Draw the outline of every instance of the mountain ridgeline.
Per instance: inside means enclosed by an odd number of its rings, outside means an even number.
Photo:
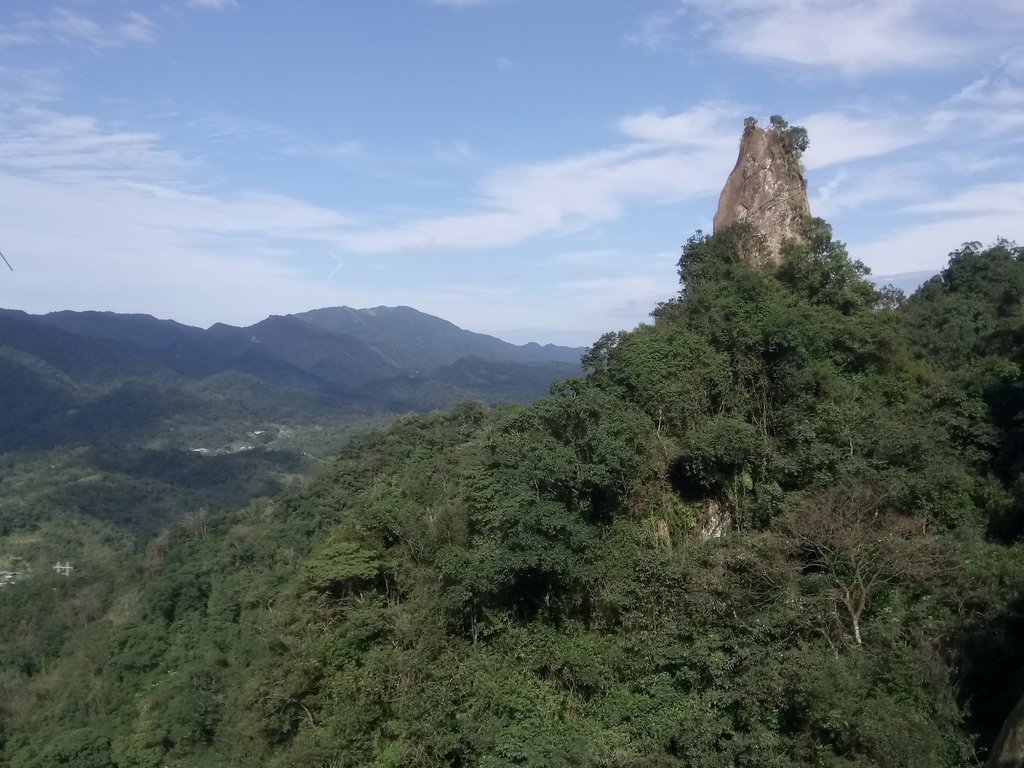
[[[149,428],[132,435],[131,423],[143,426],[184,409],[211,410],[225,406],[251,408],[256,420],[284,421],[280,406],[309,413],[324,409],[366,413],[394,413],[450,406],[465,399],[528,401],[546,392],[549,380],[576,373],[582,349],[531,344],[519,346],[460,329],[451,323],[406,307],[355,310],[343,307],[285,316],[273,316],[244,329],[219,323],[205,330],[147,316],[94,312],[57,312],[39,316],[0,309],[0,397],[18,406],[5,411],[0,440],[4,450],[80,438],[90,411],[97,408],[105,414],[122,406],[133,415],[115,433],[120,441],[134,444],[154,439]],[[111,424],[86,423],[84,429],[111,432]],[[147,396],[155,403],[150,415],[138,400]]]
[[[408,307],[385,307],[357,310],[345,307],[309,311],[294,316],[314,326],[359,339],[402,368],[428,371],[470,357],[509,363],[545,363],[558,362],[577,365],[584,349],[532,343],[516,346],[487,335],[466,331],[445,320],[422,313]]]
[[[410,415],[351,441],[312,483],[249,505],[168,525],[136,558],[84,558],[72,576],[40,572],[0,590],[0,756],[10,768],[74,765],[82,768],[266,766],[274,768],[531,766],[617,768],[959,768],[989,759],[1002,768],[1020,764],[1001,728],[1024,688],[1024,249],[1007,242],[966,244],[950,254],[947,268],[910,297],[874,287],[825,222],[807,217],[776,253],[750,216],[688,239],[679,261],[680,293],[654,310],[651,324],[602,336],[583,356],[585,375],[568,377],[532,405],[491,408],[472,402],[432,415]],[[791,133],[788,153],[806,145],[806,135]]]
[[[397,414],[449,407],[464,401],[529,402],[548,391],[551,380],[578,374],[581,349],[535,345],[518,346],[458,328],[450,323],[406,307],[370,309],[328,308],[304,315],[271,317],[245,329],[219,324],[205,330],[147,316],[94,312],[57,312],[40,316],[0,309],[0,458],[6,466],[0,477],[0,571],[81,553],[85,539],[105,552],[104,542],[128,537],[143,541],[191,512],[239,505],[300,482],[336,453],[350,435],[387,422]],[[33,543],[4,541],[4,535],[30,531]],[[76,542],[65,542],[60,532],[78,528]]]

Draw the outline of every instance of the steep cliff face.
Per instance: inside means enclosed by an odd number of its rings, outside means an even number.
[[[781,245],[787,238],[799,238],[803,220],[810,215],[806,184],[798,157],[788,150],[778,132],[757,127],[751,124],[745,129],[740,146],[738,160],[722,191],[713,224],[716,232],[733,224],[746,221],[764,236],[767,247],[767,260],[770,265],[778,264],[781,258]]]

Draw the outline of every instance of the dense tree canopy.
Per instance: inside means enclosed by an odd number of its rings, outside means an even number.
[[[137,562],[64,579],[56,575],[29,579],[0,593],[0,682],[0,753],[11,767],[244,766],[736,766],[965,766],[980,758],[1024,685],[1024,564],[1017,541],[1023,532],[1024,253],[1012,244],[968,245],[951,255],[949,267],[910,299],[874,287],[824,222],[810,221],[803,243],[790,243],[776,272],[752,270],[760,239],[745,227],[690,238],[680,260],[681,294],[655,310],[652,324],[602,337],[585,356],[586,377],[561,382],[533,406],[489,410],[471,403],[441,414],[404,417],[388,429],[358,439],[308,488],[166,530]]]

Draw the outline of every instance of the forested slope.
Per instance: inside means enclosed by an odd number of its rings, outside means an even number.
[[[0,309],[0,560],[0,571],[16,571],[24,578],[48,569],[56,559],[80,564],[119,556],[187,515],[240,506],[303,482],[335,455],[350,435],[383,425],[402,413],[448,408],[466,400],[531,402],[546,392],[551,379],[578,374],[581,349],[507,344],[408,308],[378,308],[374,310],[325,309],[312,313],[318,317],[355,316],[369,341],[306,322],[296,316],[275,316],[243,329],[220,324],[205,330],[143,315],[69,311],[38,315]],[[415,347],[416,356],[403,355],[397,340]]]
[[[690,239],[680,259],[681,295],[656,309],[653,324],[600,338],[585,358],[588,376],[562,382],[534,406],[491,410],[471,404],[434,416],[411,416],[351,444],[339,460],[302,490],[211,519],[193,519],[163,532],[138,562],[99,564],[70,578],[40,576],[0,592],[0,753],[10,768],[145,766],[685,766],[698,768],[812,766],[960,767],[981,760],[1024,687],[1022,419],[1024,415],[1024,250],[1011,245],[967,246],[951,255],[950,267],[910,299],[874,288],[822,221],[810,221],[803,244],[790,243],[777,270],[750,270],[762,241],[743,225]]]

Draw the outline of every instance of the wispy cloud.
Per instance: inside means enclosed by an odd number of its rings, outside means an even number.
[[[33,105],[37,106],[55,101],[60,96],[62,89],[59,76],[52,70],[12,69],[0,65],[0,114],[5,115],[0,120],[1,125],[10,113]]]
[[[1013,219],[1005,215],[979,215],[970,217],[935,221],[903,227],[873,240],[850,243],[850,253],[869,266],[874,274],[887,275],[909,272],[932,270],[936,271],[944,265],[945,260],[942,255],[947,254],[963,242],[969,240],[990,243],[1003,236],[1021,241],[1018,219]]]
[[[678,2],[646,15],[640,20],[635,29],[625,36],[628,42],[644,47],[653,52],[659,51],[676,38],[677,31],[676,27],[677,23],[685,14],[685,7]]]
[[[749,58],[836,70],[851,76],[909,68],[942,68],[991,48],[994,39],[1012,40],[1024,24],[1024,7],[1004,0],[980,0],[969,8],[951,0],[766,0],[675,0],[642,20],[630,39],[649,48],[658,49],[685,24],[695,37],[707,38],[724,51]]]
[[[911,212],[961,216],[983,214],[1001,215],[1005,214],[1017,216],[1019,222],[1024,222],[1024,182],[1007,182],[976,185],[947,199],[914,205],[906,209]]]
[[[900,210],[903,225],[872,238],[851,244],[851,253],[868,264],[877,275],[941,268],[943,255],[967,239],[990,243],[1001,237],[1024,242],[1024,182],[1004,183],[984,183],[970,186],[955,194],[907,206]]]
[[[269,140],[286,144],[293,142],[296,134],[279,124],[273,122],[223,113],[212,113],[190,121],[187,126],[216,141],[261,140]]]
[[[932,130],[967,130],[989,138],[1019,132],[1024,126],[1024,47],[1016,47],[1001,56],[986,74],[970,83],[936,109],[929,120]]]
[[[628,207],[637,204],[663,204],[697,198],[716,192],[735,159],[735,138],[741,110],[712,102],[673,115],[651,112],[624,118],[617,126],[627,141],[619,145],[548,161],[513,165],[488,172],[479,183],[475,205],[467,211],[440,216],[422,217],[347,233],[341,244],[352,251],[368,253],[408,252],[453,249],[471,250],[508,246],[533,237],[570,232],[620,218]],[[734,125],[727,129],[731,112]]]
[[[439,162],[454,165],[478,165],[484,162],[484,158],[467,142],[462,140],[451,142],[443,142],[435,140],[429,144],[430,157]]]
[[[125,296],[139,296],[135,310],[194,317],[215,307],[226,314],[221,301],[226,284],[246,293],[233,315],[212,318],[243,322],[242,312],[292,311],[319,304],[403,302],[439,312],[478,328],[530,313],[532,322],[567,323],[539,299],[504,284],[484,300],[468,286],[385,286],[361,293],[344,281],[362,254],[394,254],[373,264],[422,263],[419,251],[433,259],[487,256],[486,249],[513,247],[533,238],[556,274],[551,291],[571,299],[582,326],[600,328],[612,317],[630,323],[674,291],[674,254],[650,274],[636,267],[639,257],[594,234],[634,209],[661,207],[667,212],[695,200],[710,219],[715,198],[736,156],[736,143],[748,105],[707,100],[683,109],[651,108],[610,122],[615,132],[603,143],[565,155],[499,165],[465,143],[419,141],[417,163],[460,165],[457,184],[467,183],[453,200],[392,200],[388,208],[365,208],[357,214],[254,188],[216,194],[195,182],[206,169],[199,149],[186,153],[159,133],[61,110],[44,99],[28,100],[4,92],[6,73],[0,70],[0,223],[7,243],[29,263],[18,279],[36,279],[37,309],[88,305],[129,309]],[[883,274],[935,266],[935,258],[965,237],[1014,236],[1014,221],[1024,221],[1024,197],[1019,185],[972,187],[961,195],[931,199],[936,163],[924,168],[903,158],[885,168],[869,161],[955,133],[971,107],[983,103],[1012,114],[1019,86],[1017,60],[1009,60],[944,104],[956,120],[929,120],[930,108],[828,110],[793,119],[809,128],[812,142],[804,160],[821,182],[813,203],[816,214],[839,214],[880,202],[902,204],[925,197],[929,202],[904,211],[912,224],[850,250]],[[218,115],[183,126],[202,142],[247,140],[280,153],[348,161],[379,150],[342,137],[303,138],[284,125]],[[325,256],[331,249],[345,258],[346,272],[327,282],[335,263]],[[313,276],[308,253],[322,260]]]
[[[808,2],[793,2],[789,0],[728,0],[711,3],[707,0],[694,0],[691,6],[706,17],[721,46],[727,50],[750,57],[834,68],[853,74],[912,66],[934,66],[946,63],[959,44],[952,36],[928,27],[926,20],[918,16],[919,4],[913,0],[871,0],[855,3],[815,0]]]
[[[829,180],[818,188],[810,201],[811,208],[815,215],[828,219],[843,213],[879,203],[902,204],[927,196],[932,190],[928,180],[928,166],[920,164],[905,165],[901,164],[866,169],[841,167]]]
[[[163,146],[159,137],[154,133],[110,130],[101,126],[95,118],[81,115],[66,115],[38,107],[21,107],[7,117],[7,123],[0,132],[0,166],[63,179],[84,175],[96,178],[145,179],[164,178],[183,169],[188,163],[180,154]]]
[[[877,112],[870,115],[834,110],[811,114],[798,119],[797,123],[807,128],[812,141],[803,161],[808,168],[815,169],[859,159],[880,156],[927,140],[923,115],[907,116]],[[707,102],[680,113],[669,114],[659,111],[651,111],[621,119],[619,126],[622,133],[635,140],[660,144],[722,149],[735,147],[736,137],[745,112],[742,106],[725,102]]]
[[[700,197],[716,191],[734,159],[734,141],[726,148],[657,147],[646,143],[634,143],[551,161],[512,166],[491,173],[482,180],[477,196],[476,210],[450,215],[413,219],[400,223],[345,234],[342,245],[350,250],[369,253],[406,252],[419,250],[492,248],[511,245],[533,237],[568,232],[619,218],[627,206],[638,203],[661,204]]]
[[[5,206],[4,228],[10,233],[21,232],[28,241],[67,240],[109,255],[134,250],[144,242],[176,253],[209,239],[243,235],[245,249],[255,242],[283,239],[330,245],[355,223],[351,218],[335,211],[282,195],[250,190],[217,196],[201,192],[190,182],[202,163],[171,148],[158,133],[119,130],[90,116],[64,114],[37,106],[10,110],[0,122],[0,193],[10,204]]]
[[[405,253],[452,250],[480,250],[514,245],[530,238],[569,233],[621,218],[631,206],[674,204],[716,195],[735,158],[736,137],[745,111],[742,106],[723,102],[704,102],[681,112],[649,111],[625,117],[616,125],[625,143],[548,161],[518,164],[488,171],[479,181],[474,202],[461,211],[432,216],[413,216],[340,232],[337,246],[357,253]],[[879,157],[931,138],[921,127],[925,116],[904,117],[831,111],[812,114],[803,119],[813,138],[805,160],[812,170]],[[854,184],[841,180],[818,196],[826,210],[848,210],[882,199],[896,200],[921,187],[918,181],[902,183],[893,173],[887,179],[875,173],[874,180],[881,185],[872,194],[865,181]],[[466,155],[456,147],[456,157],[443,153],[450,162]]]
[[[38,37],[35,32],[22,25],[8,25],[10,26],[0,27],[0,47],[32,44],[38,41]]]
[[[666,115],[661,111],[650,111],[624,118],[619,123],[619,129],[624,135],[640,141],[690,146],[719,146],[724,142],[734,145],[736,128],[743,113],[742,107],[722,102],[709,102],[679,113]]]
[[[881,112],[867,116],[862,114],[836,111],[826,111],[804,116],[796,121],[807,129],[812,141],[803,159],[806,166],[812,170],[855,160],[885,155],[904,148],[927,141],[930,137],[925,129],[923,115],[898,115]]]
[[[437,6],[457,8],[465,8],[480,7],[490,5],[494,5],[502,0],[428,0],[428,4]]]
[[[124,47],[133,44],[145,44],[155,42],[157,35],[157,25],[147,16],[136,11],[130,11],[118,19],[110,21],[101,21],[77,11],[58,6],[46,16],[23,16],[0,27],[0,46],[25,45],[54,41],[70,44],[83,44],[98,50]]]
[[[313,140],[279,124],[273,122],[224,114],[212,114],[190,122],[189,127],[209,139],[219,143],[251,142],[269,145],[275,152],[294,157],[308,157],[339,161],[350,160],[363,155],[367,149],[363,142],[352,140],[340,140],[329,142]]]
[[[327,160],[348,160],[362,155],[365,149],[362,143],[355,141],[341,141],[333,143],[324,143],[297,139],[284,146],[283,152],[287,155],[319,158]]]
[[[239,7],[238,0],[188,0],[185,6],[198,9],[218,11]]]

